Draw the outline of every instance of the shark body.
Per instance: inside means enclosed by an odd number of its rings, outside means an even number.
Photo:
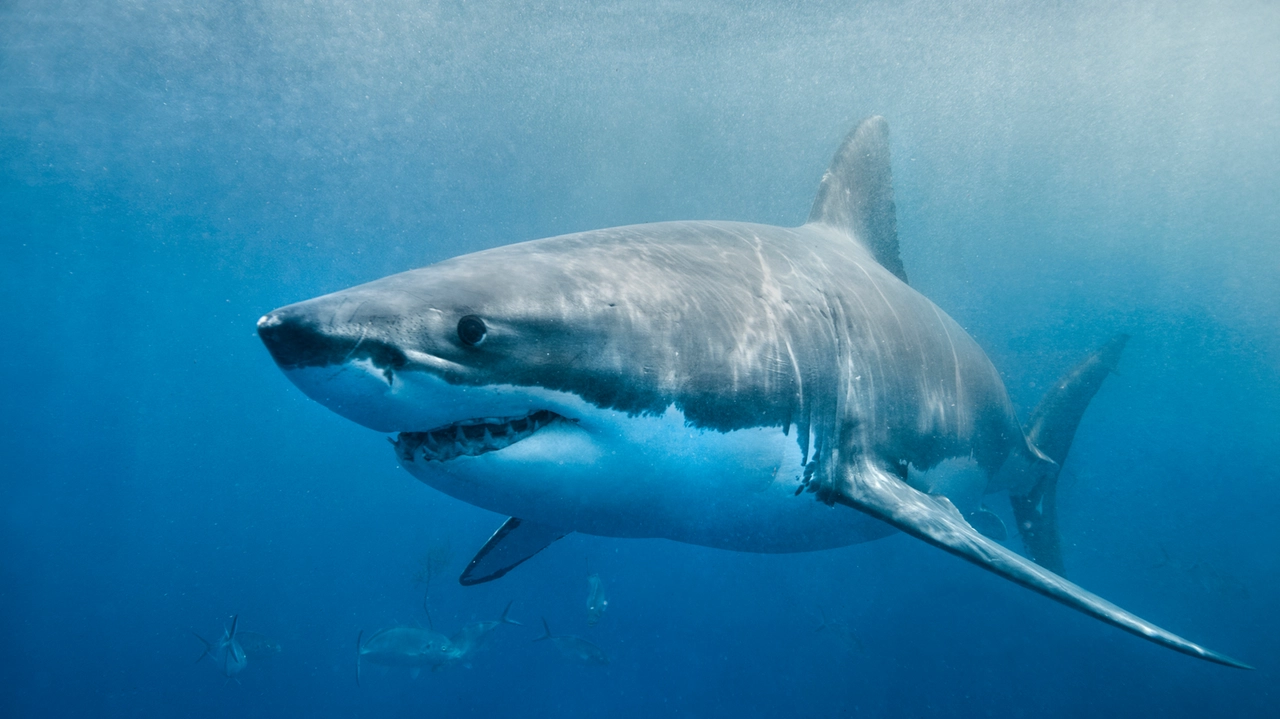
[[[1126,338],[1119,336],[1062,378],[1024,427],[1018,420],[998,372],[981,348],[952,318],[909,285],[898,251],[886,122],[872,117],[849,134],[825,175],[807,223],[793,228],[734,222],[668,222],[598,230],[521,243],[463,256],[273,311],[259,320],[259,333],[279,366],[309,397],[368,428],[396,434],[392,444],[403,466],[419,480],[455,497],[509,517],[462,574],[464,585],[498,578],[568,532],[620,537],[658,537],[751,553],[811,551],[869,541],[900,530],[1118,627],[1187,654],[1229,665],[1242,665],[1160,629],[1062,579],[1053,488],[1081,415],[1117,361]],[[1004,527],[982,504],[984,495],[1007,491],[1032,562],[993,540]]]

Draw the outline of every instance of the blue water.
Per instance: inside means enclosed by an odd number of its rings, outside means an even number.
[[[7,716],[999,716],[1275,716],[1280,666],[1280,481],[1280,15],[1273,3],[1074,3],[1034,10],[1019,3],[809,3],[802,9],[735,3],[554,3],[285,0],[210,2],[8,0],[0,5],[0,327],[2,513],[0,523],[0,712]],[[799,224],[839,138],[869,113],[890,120],[903,258],[913,284],[951,314],[986,347],[1024,414],[1059,373],[1118,330],[1134,335],[1125,357],[1086,415],[1065,471],[1060,499],[1067,565],[1074,580],[1150,620],[1258,667],[1249,673],[1188,659],[1073,612],[906,537],[807,555],[759,557],[663,542],[570,536],[498,582],[465,589],[451,579],[503,519],[432,491],[399,469],[384,439],[309,401],[278,372],[254,334],[255,319],[278,306],[470,251],[542,236],[633,222],[701,218]],[[446,578],[432,585],[433,621],[446,632],[497,615],[510,599],[515,619],[472,664],[414,678],[373,668],[355,685],[356,633],[424,619],[421,558],[446,544],[454,557]],[[200,653],[194,633],[218,636],[231,615],[284,646],[228,683]],[[569,664],[536,637],[542,615],[556,632],[588,636],[613,658],[606,669]],[[586,626],[586,575],[603,577],[611,603],[600,625]],[[816,628],[821,613],[844,622],[862,645],[850,647]]]

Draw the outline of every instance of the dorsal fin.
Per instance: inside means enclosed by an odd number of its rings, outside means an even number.
[[[883,117],[873,116],[863,121],[845,138],[823,179],[807,222],[825,224],[844,231],[863,244],[881,265],[906,283],[907,277],[899,254],[888,137],[888,126]]]

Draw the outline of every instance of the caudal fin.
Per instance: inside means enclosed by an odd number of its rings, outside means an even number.
[[[236,672],[245,664],[246,658],[243,650],[236,638],[238,615],[233,615],[231,626],[227,631],[223,644],[225,648],[224,656],[224,672],[228,676],[232,676],[231,666],[237,666]]]
[[[1024,494],[1011,494],[1011,504],[1026,550],[1035,562],[1060,575],[1064,573],[1056,506],[1056,487],[1060,468],[1066,459],[1081,418],[1108,375],[1115,370],[1129,336],[1122,333],[1114,336],[1101,348],[1086,358],[1061,377],[1045,394],[1031,415],[1024,428],[1028,441],[1058,465],[1053,471],[1042,473],[1039,481]]]
[[[542,621],[544,628],[544,635],[537,638],[532,641],[540,641],[550,639],[554,637],[550,631],[549,626],[544,616]]]
[[[524,626],[520,622],[510,619],[509,612],[514,600],[508,602],[501,615],[499,621],[501,623],[519,626]]]
[[[356,673],[357,686],[360,686],[361,665],[362,641],[363,629],[361,629],[358,634],[357,641]]]
[[[194,662],[198,663],[211,653],[213,649],[213,645],[198,634],[192,632],[193,635],[202,642],[205,648],[201,655]]]

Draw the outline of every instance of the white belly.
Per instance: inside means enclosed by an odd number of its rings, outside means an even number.
[[[446,494],[491,511],[577,532],[615,537],[660,537],[693,544],[752,552],[795,552],[831,548],[875,539],[894,532],[889,526],[860,513],[824,506],[809,493],[795,494],[804,475],[803,457],[794,433],[787,437],[780,428],[754,428],[723,432],[689,427],[680,411],[671,406],[663,415],[637,416],[598,408],[569,393],[508,385],[478,387],[451,385],[428,373],[403,373],[388,383],[381,373],[358,362],[340,368],[290,370],[290,377],[308,395],[347,417],[382,431],[423,431],[464,418],[513,416],[545,408],[575,421],[548,427],[502,450],[443,461],[418,459],[401,462],[415,477]]]
[[[635,417],[593,408],[578,415],[578,425],[559,424],[501,451],[442,462],[419,460],[401,463],[418,479],[452,496],[493,511],[583,533],[622,537],[659,537],[700,545],[754,552],[793,552],[830,548],[878,538],[894,531],[886,525],[861,514],[822,505],[809,493],[796,494],[805,472],[795,435],[785,436],[780,428],[752,428],[725,433],[686,426],[683,414],[671,407],[661,416]]]

